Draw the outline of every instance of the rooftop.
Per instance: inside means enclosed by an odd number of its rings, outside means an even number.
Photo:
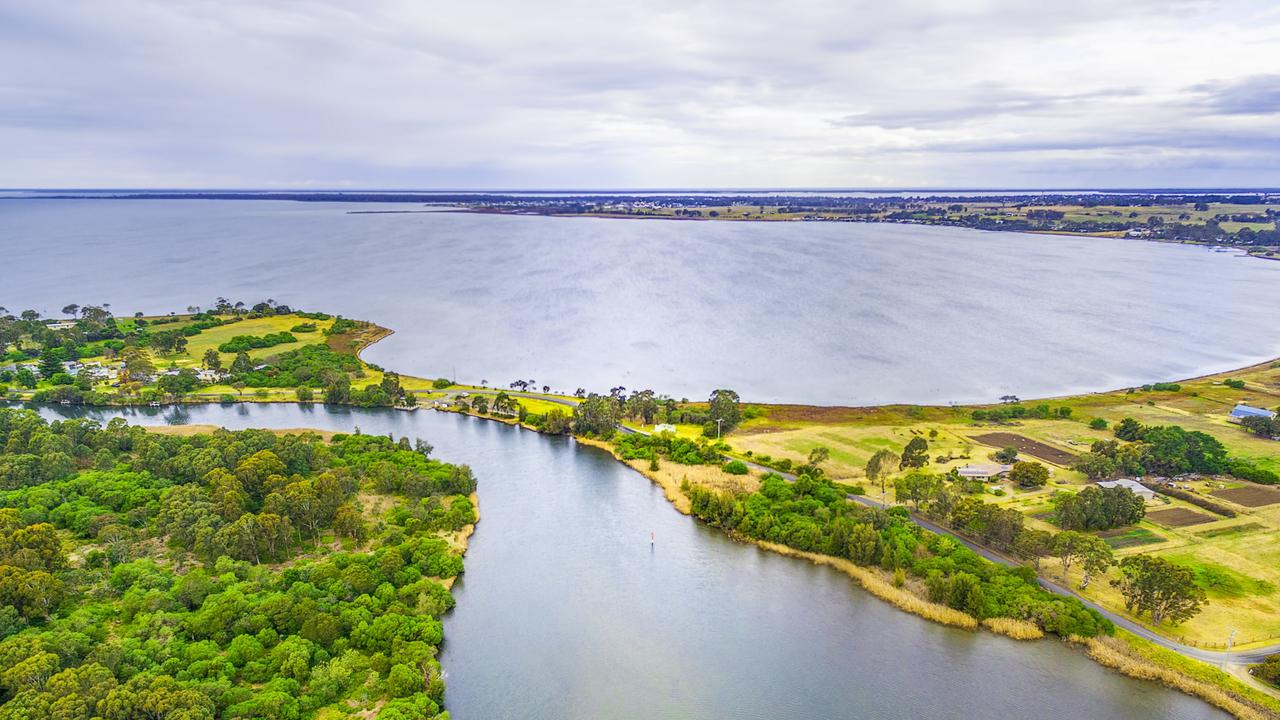
[[[1261,417],[1271,418],[1275,416],[1275,412],[1262,408],[1253,407],[1242,403],[1235,406],[1229,415],[1234,418]]]
[[[964,477],[990,477],[1008,472],[1012,469],[1012,465],[1008,465],[995,463],[976,463],[963,466],[957,469],[958,474]]]
[[[1107,488],[1116,487],[1123,487],[1128,489],[1136,495],[1155,496],[1154,492],[1140,483],[1134,480],[1125,478],[1127,479],[1121,479],[1105,481],[1098,481],[1096,484],[1101,487]]]

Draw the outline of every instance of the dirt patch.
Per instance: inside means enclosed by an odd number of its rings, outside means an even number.
[[[359,356],[364,349],[380,340],[393,334],[392,330],[371,323],[367,323],[349,332],[327,336],[326,343],[334,352]]]
[[[1147,513],[1145,518],[1165,527],[1175,528],[1213,522],[1217,519],[1212,516],[1185,508],[1171,508]]]
[[[1276,503],[1280,503],[1280,492],[1269,488],[1257,486],[1245,486],[1243,487],[1219,490],[1209,493],[1213,496],[1247,507],[1259,507]]]
[[[774,426],[749,426],[738,429],[736,435],[745,436],[776,433],[785,431],[785,428]]]
[[[996,432],[973,436],[973,440],[996,448],[1015,447],[1020,453],[1032,456],[1059,466],[1068,466],[1077,459],[1074,454],[1039,441],[1012,433],[1002,432]]]
[[[198,435],[211,434],[219,430],[226,429],[219,426],[210,424],[191,424],[187,425],[142,426],[148,432],[159,434],[187,437]],[[333,431],[304,428],[282,428],[266,430],[276,435],[297,435],[310,434],[317,435],[327,441],[332,439],[337,432]]]

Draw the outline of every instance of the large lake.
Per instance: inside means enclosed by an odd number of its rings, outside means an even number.
[[[848,404],[992,401],[1007,393],[1030,397],[1126,386],[1223,370],[1280,355],[1280,317],[1269,302],[1280,283],[1280,264],[1196,248],[1135,241],[1018,234],[882,224],[693,222],[526,217],[444,213],[349,214],[349,210],[407,210],[414,206],[211,200],[9,200],[0,200],[0,304],[14,311],[32,306],[54,316],[65,303],[111,303],[116,312],[162,312],[210,303],[218,295],[252,302],[265,298],[375,321],[397,332],[368,351],[366,359],[411,374],[504,384],[521,377],[560,389],[650,388],[679,397],[701,398],[717,387],[735,388],[750,400]]]
[[[1022,643],[987,633],[969,633],[932,624],[873,598],[837,571],[740,544],[676,512],[651,482],[596,449],[487,421],[452,414],[268,405],[153,410],[40,408],[45,417],[90,416],[104,421],[119,414],[141,424],[209,423],[229,427],[308,427],[427,438],[441,458],[471,464],[478,474],[481,518],[467,556],[465,578],[456,586],[457,608],[446,618],[443,663],[447,676],[447,706],[455,720],[723,720],[830,720],[841,717],[868,720],[971,720],[975,718],[1185,720],[1228,717],[1197,699],[1108,671],[1055,640]]]

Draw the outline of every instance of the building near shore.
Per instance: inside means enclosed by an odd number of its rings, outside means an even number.
[[[1122,487],[1127,489],[1147,502],[1155,500],[1156,493],[1135,480],[1127,479],[1123,479],[1104,481],[1098,481],[1095,485],[1105,488]]]

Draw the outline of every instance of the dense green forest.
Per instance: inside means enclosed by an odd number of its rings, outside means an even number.
[[[475,521],[472,471],[430,458],[430,445],[367,435],[279,435],[259,429],[182,437],[151,433],[117,418],[104,426],[86,419],[48,423],[29,411],[0,409],[0,685],[0,720],[47,718],[78,720],[359,717],[399,720],[442,718],[444,686],[436,656],[442,637],[440,616],[454,605],[446,580],[462,573],[458,531]]]

